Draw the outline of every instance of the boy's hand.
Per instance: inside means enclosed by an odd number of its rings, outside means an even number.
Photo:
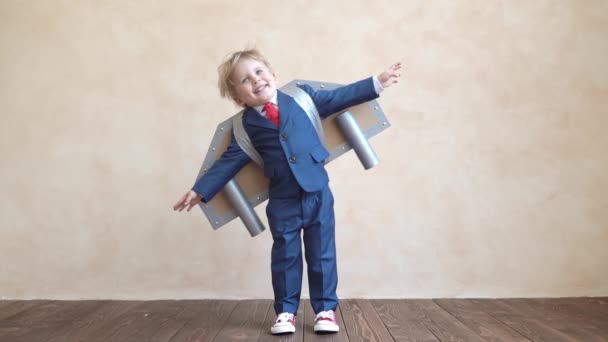
[[[188,211],[202,200],[202,197],[195,192],[191,190],[181,197],[181,198],[173,207],[174,211],[183,211],[183,209],[187,207],[187,211]]]
[[[400,74],[398,71],[401,67],[401,62],[397,62],[389,67],[387,70],[378,75],[378,80],[381,84],[383,88],[388,88],[391,84],[396,83],[399,81]]]

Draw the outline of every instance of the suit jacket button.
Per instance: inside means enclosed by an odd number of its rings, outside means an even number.
[[[289,162],[291,163],[295,163],[296,161],[296,156],[292,156],[289,158]]]
[[[286,141],[288,137],[287,134],[282,134],[281,133],[280,138],[282,141]]]

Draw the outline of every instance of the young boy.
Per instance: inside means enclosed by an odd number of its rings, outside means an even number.
[[[277,90],[276,77],[268,61],[255,49],[235,52],[218,67],[220,93],[246,109],[242,117],[243,125],[255,148],[264,160],[264,175],[270,179],[269,200],[266,211],[273,240],[271,255],[271,272],[277,318],[271,329],[272,334],[295,333],[295,315],[299,305],[303,270],[301,244],[301,231],[303,236],[309,283],[311,304],[316,314],[314,332],[339,332],[334,312],[338,304],[337,291],[337,274],[335,244],[335,224],[333,206],[333,197],[328,185],[328,176],[323,164],[329,154],[321,142],[308,116],[293,98]],[[396,63],[380,74],[334,90],[315,91],[308,85],[299,86],[309,94],[322,118],[355,105],[377,98],[383,89],[398,81],[401,64]],[[233,136],[231,143],[219,159],[174,206],[174,210],[190,209],[201,201],[207,202],[251,160],[239,146]]]

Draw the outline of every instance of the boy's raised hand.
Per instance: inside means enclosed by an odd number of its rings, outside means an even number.
[[[401,75],[399,71],[401,68],[401,62],[397,62],[389,67],[388,69],[377,76],[378,80],[381,84],[383,88],[387,88],[388,87],[392,84],[398,82]]]
[[[190,190],[185,194],[184,194],[181,198],[173,207],[174,211],[180,211],[180,212],[187,207],[187,211],[189,211],[197,204],[202,200],[202,197],[195,192],[191,190]]]

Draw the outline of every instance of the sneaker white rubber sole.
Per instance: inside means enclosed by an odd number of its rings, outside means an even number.
[[[276,335],[277,334],[283,334],[290,333],[294,333],[296,329],[294,325],[288,324],[290,325],[272,326],[271,329],[271,333]]]
[[[316,323],[314,327],[314,332],[323,333],[328,333],[339,332],[339,326],[336,324],[331,324]]]

